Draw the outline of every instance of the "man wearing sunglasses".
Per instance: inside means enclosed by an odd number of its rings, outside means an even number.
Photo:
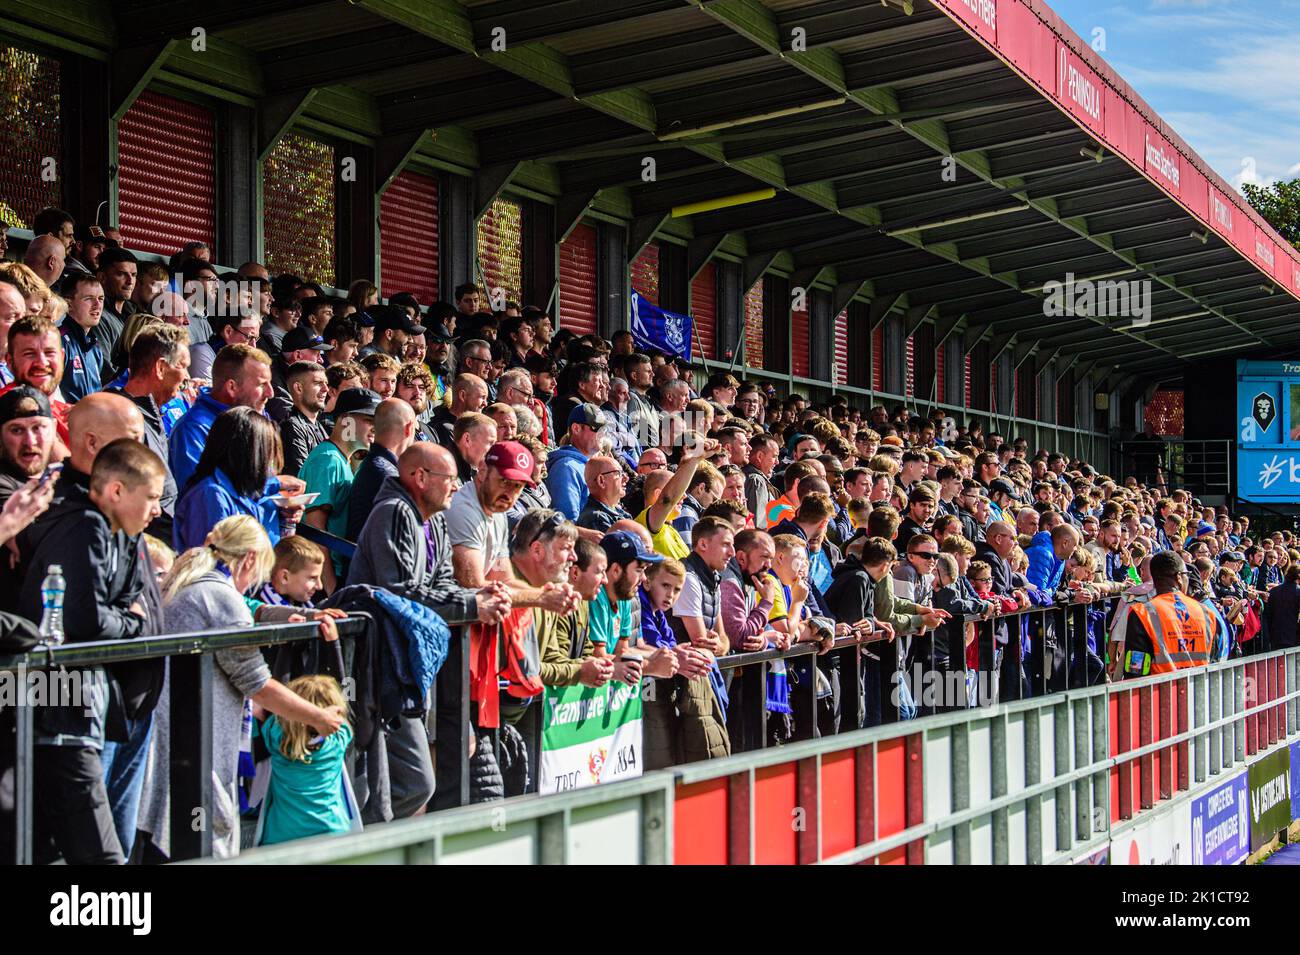
[[[627,490],[627,474],[610,455],[598,454],[589,459],[585,467],[584,480],[590,492],[576,523],[582,535],[598,543],[616,521],[633,518],[621,504]]]

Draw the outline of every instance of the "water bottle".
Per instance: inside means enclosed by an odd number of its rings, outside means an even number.
[[[52,646],[60,646],[64,641],[63,616],[63,608],[66,584],[61,565],[53,564],[48,567],[47,575],[41,585],[43,605],[43,614],[40,626],[40,636],[43,643]]]

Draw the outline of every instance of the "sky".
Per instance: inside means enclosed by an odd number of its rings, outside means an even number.
[[[1300,0],[1047,0],[1052,8],[1086,41],[1226,180],[1239,188],[1243,182],[1261,184],[1300,177]]]

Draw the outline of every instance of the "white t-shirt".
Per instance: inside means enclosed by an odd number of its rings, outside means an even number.
[[[687,573],[678,599],[671,609],[672,614],[681,618],[692,617],[703,618],[702,589],[699,579],[693,573]]]
[[[488,515],[483,509],[477,497],[475,483],[464,484],[453,496],[445,518],[451,546],[464,546],[479,551],[483,556],[483,569],[485,574],[490,573],[496,562],[509,557],[509,525],[504,513]]]

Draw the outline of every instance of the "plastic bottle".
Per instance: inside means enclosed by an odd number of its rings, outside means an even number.
[[[42,583],[43,616],[40,626],[40,635],[44,644],[58,646],[64,642],[63,609],[66,584],[61,565],[53,564],[48,567],[47,575]]]

